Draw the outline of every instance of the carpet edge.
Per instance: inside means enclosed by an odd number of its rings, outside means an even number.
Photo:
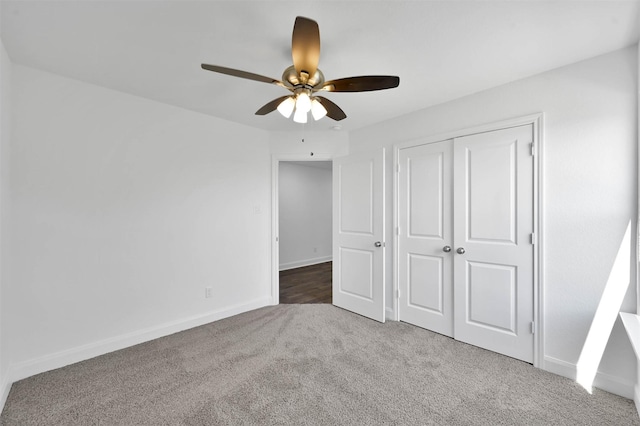
[[[232,306],[224,309],[173,321],[109,338],[23,361],[10,365],[5,381],[9,390],[12,383],[37,374],[52,370],[122,349],[216,321],[267,306],[272,305],[270,297],[263,297],[246,303]],[[3,407],[5,401],[0,400]]]

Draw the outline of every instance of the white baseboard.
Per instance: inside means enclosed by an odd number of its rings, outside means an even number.
[[[388,321],[394,321],[395,319],[395,317],[394,312],[392,308],[386,307],[385,312],[385,320]]]
[[[634,394],[634,398],[633,398],[635,405],[637,411],[640,417],[640,384],[639,384],[635,386]]]
[[[332,256],[324,256],[322,257],[314,258],[310,259],[306,259],[297,261],[280,264],[279,269],[281,271],[307,266],[323,263],[327,262],[332,261]]]
[[[95,357],[182,331],[269,305],[271,304],[271,297],[265,297],[247,303],[226,308],[222,310],[178,320],[88,344],[17,363],[10,366],[7,380],[9,388],[11,383],[31,376]]]
[[[634,399],[634,382],[623,380],[619,378],[602,372],[598,372],[593,382],[593,386],[611,393],[631,399]],[[572,380],[576,381],[577,369],[576,365],[568,362],[551,357],[545,355],[542,366],[542,369],[561,376],[566,377]]]

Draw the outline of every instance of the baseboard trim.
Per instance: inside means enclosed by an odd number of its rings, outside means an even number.
[[[394,312],[392,308],[386,307],[385,310],[385,320],[388,321],[394,321],[395,319],[395,317]]]
[[[639,384],[635,386],[634,393],[634,398],[633,398],[637,412],[640,417],[640,384]]]
[[[265,297],[243,304],[237,305],[209,313],[198,315],[125,334],[32,359],[14,364],[9,368],[9,376],[5,379],[10,383],[38,374],[92,358],[182,331],[263,307],[271,305],[271,297]]]
[[[597,373],[593,383],[593,387],[634,400],[634,383],[632,382],[623,380],[615,376],[600,372]],[[577,365],[545,355],[543,362],[542,369],[561,376],[566,377],[575,381],[577,374]]]
[[[325,256],[321,257],[309,259],[292,262],[284,263],[279,266],[279,271],[282,271],[301,267],[314,265],[327,262],[332,261],[332,256]]]

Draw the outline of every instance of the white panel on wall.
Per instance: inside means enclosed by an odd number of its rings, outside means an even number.
[[[280,269],[287,269],[329,261],[332,255],[332,170],[330,161],[291,162],[281,161],[279,165],[279,223]]]

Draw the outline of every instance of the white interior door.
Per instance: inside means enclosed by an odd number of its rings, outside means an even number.
[[[452,275],[453,271],[451,248],[453,243],[452,214],[452,140],[440,142],[412,147],[400,150],[399,155],[399,227],[398,252],[400,293],[399,300],[400,320],[452,337],[453,327]]]
[[[454,142],[454,275],[455,279],[454,292],[454,335],[456,339],[529,362],[533,362],[533,337],[532,330],[534,293],[533,286],[533,158],[530,153],[533,140],[533,125],[518,127],[456,138]]]
[[[334,159],[333,166],[333,304],[340,307],[381,322],[385,320],[385,302],[384,261],[385,257],[384,236],[384,149],[375,152],[354,154]]]

